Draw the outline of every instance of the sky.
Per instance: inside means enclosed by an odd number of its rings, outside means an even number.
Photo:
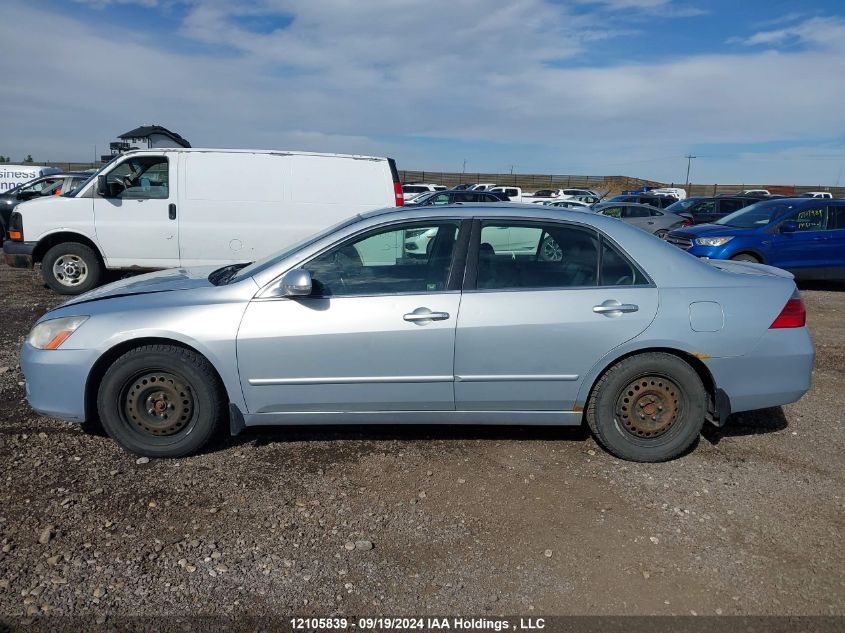
[[[0,153],[20,162],[29,153],[39,162],[93,160],[119,134],[141,125],[160,124],[182,134],[196,147],[268,148],[394,156],[400,169],[547,174],[625,175],[678,183],[686,182],[687,155],[691,153],[691,182],[845,186],[845,2],[829,0],[259,0],[3,0],[0,9],[0,74]]]

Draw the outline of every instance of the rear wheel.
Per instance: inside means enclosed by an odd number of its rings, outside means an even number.
[[[213,437],[226,417],[226,402],[223,389],[212,366],[204,357],[190,350],[169,345],[149,345],[132,350],[117,359],[106,372],[99,388],[97,404],[100,420],[107,434],[129,452],[150,457],[179,457],[197,452]]]
[[[98,255],[89,247],[81,243],[68,242],[55,245],[47,251],[42,261],[42,276],[46,284],[60,294],[69,295],[81,294],[97,286],[102,275],[103,266]]]
[[[699,376],[689,364],[674,355],[656,352],[633,356],[619,362],[606,371],[597,383],[589,403],[586,415],[588,425],[599,443],[610,452],[620,458],[642,462],[657,462],[672,459],[687,450],[698,437],[706,415],[706,392]]]
[[[732,256],[734,257],[729,258],[734,261],[740,261],[757,263],[761,263],[760,259],[751,254],[746,253],[742,253]]]

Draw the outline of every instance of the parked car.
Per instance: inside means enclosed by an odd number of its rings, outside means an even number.
[[[12,213],[8,226],[10,238],[3,245],[6,264],[29,268],[40,262],[45,283],[61,294],[78,294],[97,286],[105,269],[154,269],[196,265],[217,265],[253,261],[345,217],[350,213],[404,203],[402,189],[393,159],[297,152],[161,148],[129,151],[102,168],[91,181],[68,196],[24,202]]]
[[[476,191],[485,191],[493,188],[497,186],[495,183],[474,183],[468,188]]]
[[[807,192],[803,193],[800,197],[810,198],[831,199],[833,198],[832,193],[828,192],[820,192]]]
[[[697,197],[679,201],[667,207],[666,210],[675,213],[681,212],[691,215],[694,224],[704,224],[713,222],[751,204],[759,202],[760,198],[731,196],[725,197],[717,196],[713,197]]]
[[[447,187],[440,185],[424,183],[406,183],[402,185],[403,200],[409,201],[419,195],[435,191],[443,191],[447,189]]]
[[[765,189],[750,189],[741,191],[736,195],[740,196],[759,197],[767,197],[772,195],[770,191]]]
[[[684,200],[687,196],[686,190],[682,188],[670,187],[662,187],[660,188],[651,189],[649,192],[651,195],[668,196],[674,197],[678,200]]]
[[[648,194],[626,195],[623,194],[607,200],[606,202],[618,202],[644,204],[662,209],[668,207],[678,200],[671,196],[659,196]]]
[[[522,201],[529,203],[539,203],[543,204],[557,200],[570,199],[580,199],[584,201],[591,199],[599,200],[601,196],[592,190],[580,189],[543,189],[535,192],[534,194],[522,196]]]
[[[58,168],[47,166],[41,166],[26,164],[12,164],[2,163],[0,166],[0,193],[6,192],[19,186],[27,183],[37,178],[61,172]]]
[[[0,195],[0,246],[6,238],[7,230],[12,212],[19,203],[39,197],[67,194],[91,176],[83,172],[63,172],[40,177],[26,183],[17,186],[5,192]]]
[[[672,232],[666,237],[667,241],[698,257],[721,260],[727,259],[766,264],[787,270],[800,279],[824,279],[845,280],[845,200],[832,200],[797,198],[785,198],[758,202],[709,224],[694,226]]]
[[[799,399],[809,388],[814,355],[802,301],[789,274],[771,267],[733,262],[704,262],[623,223],[597,214],[571,213],[534,204],[514,208],[513,204],[388,209],[362,214],[249,266],[170,270],[119,281],[67,302],[40,318],[23,345],[21,359],[30,405],[40,414],[79,422],[96,419],[125,450],[151,457],[176,457],[196,452],[227,425],[232,434],[252,425],[410,423],[588,425],[601,445],[620,458],[656,462],[679,456],[695,442],[706,419],[722,426],[730,413],[785,404]],[[428,257],[408,258],[403,244],[413,231],[434,231]]]
[[[493,203],[505,201],[509,201],[507,196],[503,193],[498,193],[486,191],[450,190],[441,192],[430,192],[417,197],[411,202],[405,204],[408,206],[442,205],[460,203],[475,203],[484,202]]]
[[[594,212],[605,216],[617,218],[653,234],[662,239],[673,229],[680,228],[690,220],[678,214],[668,212],[648,205],[633,203],[616,203],[610,202],[598,204],[593,207]]]
[[[592,205],[585,202],[570,198],[571,199],[558,200],[550,202],[545,202],[544,205],[558,208],[562,208],[579,211],[587,211],[592,212]]]
[[[520,187],[512,186],[499,186],[488,189],[487,191],[503,195],[511,202],[521,203],[526,198],[530,199],[528,196],[523,197],[523,192]]]

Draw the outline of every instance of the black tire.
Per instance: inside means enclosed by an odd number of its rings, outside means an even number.
[[[732,256],[730,259],[734,261],[740,261],[756,263],[761,263],[760,259],[753,255],[748,253],[742,253]]]
[[[181,347],[165,345],[147,345],[132,350],[119,357],[107,370],[99,387],[97,401],[98,414],[104,429],[123,449],[135,454],[155,458],[178,457],[196,453],[214,437],[227,417],[227,402],[224,388],[210,363],[198,353]]]
[[[59,294],[68,295],[77,295],[92,289],[98,285],[103,273],[103,265],[98,254],[89,247],[83,244],[74,242],[65,242],[51,247],[44,256],[42,262],[42,276],[46,284]]]
[[[626,358],[609,368],[596,383],[586,411],[586,420],[597,441],[612,454],[623,459],[640,462],[658,462],[672,459],[684,453],[698,438],[706,415],[706,392],[701,380],[695,370],[681,358],[668,353],[652,352]]]

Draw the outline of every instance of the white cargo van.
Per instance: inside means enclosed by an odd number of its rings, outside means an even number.
[[[33,200],[19,205],[11,218],[3,247],[6,264],[27,268],[41,262],[44,281],[61,294],[79,294],[99,284],[104,269],[159,269],[179,266],[220,265],[253,261],[354,214],[373,209],[403,205],[402,188],[393,159],[360,156],[284,151],[161,148],[130,151],[114,159],[69,197]]]
[[[0,163],[0,193],[3,193],[29,181],[39,177],[61,172],[59,168],[22,164],[14,165],[12,164]]]

